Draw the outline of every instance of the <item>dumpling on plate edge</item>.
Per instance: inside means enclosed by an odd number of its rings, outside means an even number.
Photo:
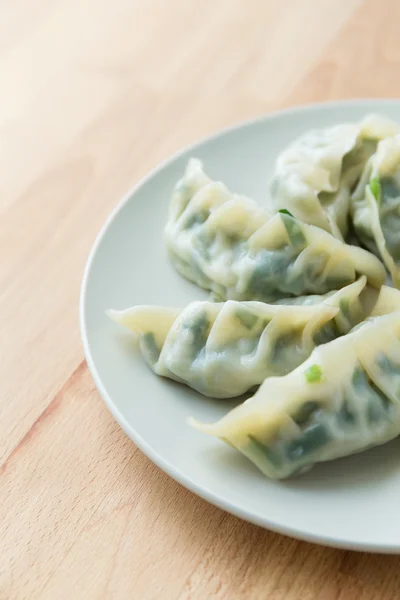
[[[268,378],[260,387],[254,396],[231,411],[215,424],[202,424],[190,418],[190,424],[202,432],[218,437],[244,454],[268,477],[280,479],[309,470],[314,464],[349,455],[386,442],[400,435],[400,311],[387,315],[373,317],[357,326],[347,335],[316,348],[305,362],[286,376]]]
[[[231,193],[223,183],[211,181],[204,172],[200,161],[193,159],[189,161],[185,174],[173,192],[165,234],[166,242],[171,260],[178,272],[198,285],[213,292],[217,298],[250,301],[273,302],[281,298],[309,294],[322,294],[339,289],[355,281],[359,275],[366,275],[370,284],[380,288],[386,276],[384,267],[376,257],[361,248],[345,244],[322,229],[300,222],[285,211],[278,213],[272,217],[253,200]]]
[[[400,131],[399,125],[383,117],[371,114],[358,123],[348,123],[322,129],[308,131],[295,140],[278,156],[274,173],[270,186],[270,194],[267,204],[268,209],[273,212],[286,208],[298,219],[325,229],[339,239],[345,238],[347,233],[350,195],[368,159],[375,151],[379,140],[394,135]]]

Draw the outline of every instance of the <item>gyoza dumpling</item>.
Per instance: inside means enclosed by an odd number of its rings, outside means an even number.
[[[395,134],[400,130],[398,125],[384,118],[374,115],[370,115],[359,123],[348,123],[320,130],[309,131],[293,142],[278,158],[270,189],[271,194],[268,207],[272,212],[286,208],[298,219],[325,229],[339,239],[343,239],[347,233],[350,194],[362,171],[369,157],[375,152],[378,140]]]
[[[369,290],[364,286],[367,278],[363,278],[311,306],[270,305],[257,302],[240,302],[212,303],[207,301],[193,302],[183,310],[152,306],[141,306],[122,311],[109,311],[110,317],[139,336],[141,350],[146,361],[156,374],[170,378],[186,384],[207,396],[225,398],[241,395],[270,376],[286,374],[300,364],[309,356],[316,345],[327,342],[345,333],[371,313],[372,302],[369,298]],[[389,310],[392,305],[382,303],[382,310]],[[400,292],[396,291],[399,304]]]
[[[166,241],[172,262],[180,273],[200,286],[213,292],[219,299],[252,300],[271,302],[283,297],[311,294],[323,294],[340,288],[354,281],[360,275],[365,274],[372,285],[378,287],[385,281],[385,270],[378,259],[363,249],[345,244],[323,230],[303,223],[283,212],[272,217],[254,201],[231,193],[223,183],[211,181],[204,173],[200,161],[192,160],[173,194],[166,231]]]
[[[377,151],[369,160],[359,183],[352,197],[352,214],[354,229],[361,242],[367,247],[381,257],[389,271],[396,287],[400,287],[400,135],[383,140],[379,143]]]
[[[376,291],[371,288],[365,288],[361,293],[363,310],[365,315],[376,316],[386,315],[395,312],[400,311],[400,291],[390,286],[382,286],[376,298]],[[373,296],[371,299],[371,292]]]
[[[349,334],[326,344],[317,347],[305,362],[286,376],[269,378],[263,383],[254,396],[230,412],[215,424],[207,425],[191,420],[191,424],[201,431],[220,438],[243,453],[261,469],[268,477],[280,479],[309,469],[316,463],[352,454],[386,442],[400,434],[400,311],[389,315],[372,318],[359,325]]]

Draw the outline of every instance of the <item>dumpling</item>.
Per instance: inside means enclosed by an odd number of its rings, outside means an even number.
[[[213,303],[206,301],[193,302],[183,310],[152,306],[139,306],[123,311],[109,311],[110,317],[139,336],[141,351],[147,363],[156,374],[184,383],[205,395],[217,398],[235,397],[260,384],[267,377],[286,374],[304,361],[318,344],[322,344],[350,331],[352,327],[369,315],[377,297],[370,299],[371,291],[364,286],[367,278],[363,277],[352,284],[310,306],[269,305],[257,302],[239,302]],[[390,310],[392,305],[387,302],[382,304],[381,310]],[[400,292],[395,291],[400,305]]]
[[[279,479],[308,470],[316,463],[352,454],[385,443],[400,434],[400,311],[389,315],[372,318],[359,325],[349,334],[316,348],[305,362],[286,376],[268,378],[254,396],[231,411],[217,423],[208,425],[199,423],[191,419],[190,423],[203,432],[220,438],[244,454],[260,468],[263,473],[269,477]]]
[[[270,198],[267,207],[273,212],[286,207],[297,218],[307,223],[321,227],[339,239],[346,237],[348,226],[348,218],[350,194],[362,171],[369,157],[375,152],[378,140],[396,134],[399,130],[399,126],[391,121],[376,115],[370,115],[359,123],[348,123],[324,129],[310,131],[300,137],[279,155],[270,188]]]
[[[376,298],[376,291],[371,288],[363,290],[361,294],[361,297],[363,301],[363,306],[364,314],[372,316],[379,316],[395,312],[400,311],[400,291],[390,286],[382,286]],[[372,292],[372,298],[370,297]]]
[[[183,310],[152,306],[140,306],[122,311],[107,311],[110,317],[139,336],[141,351],[146,361],[156,374],[184,383],[205,395],[218,398],[226,398],[240,395],[259,384],[268,376],[286,374],[306,359],[317,344],[323,343],[349,331],[351,327],[362,320],[365,316],[360,296],[365,289],[366,277],[357,281],[312,306],[281,306],[262,303],[229,301],[222,303],[203,301],[192,302]]]
[[[354,228],[360,242],[382,258],[392,277],[395,286],[400,288],[400,135],[380,141],[376,154],[371,157],[366,166],[360,181],[352,197],[352,216]]]
[[[226,186],[219,182],[212,182],[204,173],[200,161],[191,160],[183,178],[178,184],[173,194],[165,233],[167,246],[173,264],[182,275],[206,289],[211,290],[219,300],[231,299],[242,301],[256,300],[264,302],[272,302],[283,297],[310,294],[323,294],[340,288],[354,281],[360,275],[366,275],[370,284],[379,287],[384,281],[386,274],[383,266],[375,256],[360,248],[344,244],[322,229],[302,223],[283,211],[272,217],[255,202],[247,198],[230,193]]]

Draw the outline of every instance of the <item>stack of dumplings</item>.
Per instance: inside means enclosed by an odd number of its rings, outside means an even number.
[[[309,470],[314,464],[359,452],[386,442],[400,435],[400,290],[400,228],[400,126],[378,115],[370,115],[361,121],[308,132],[293,142],[278,158],[265,207],[228,189],[223,183],[209,179],[200,161],[192,158],[172,194],[164,239],[172,265],[184,277],[210,293],[210,299],[196,301],[183,308],[144,306],[108,311],[109,317],[136,334],[144,359],[154,373],[186,385],[209,397],[221,399],[253,394],[213,425],[188,419],[193,428],[219,438],[245,455],[268,477],[279,480]],[[349,232],[357,237],[358,245],[347,244]],[[389,274],[395,287],[383,285]]]

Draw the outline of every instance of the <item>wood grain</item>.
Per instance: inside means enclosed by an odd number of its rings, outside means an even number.
[[[398,598],[400,586],[400,558],[329,550],[289,539],[245,523],[205,503],[164,475],[126,438],[103,406],[85,365],[80,344],[77,317],[79,285],[85,259],[98,229],[120,196],[158,162],[182,146],[223,126],[287,105],[339,98],[400,95],[400,47],[398,36],[400,5],[396,0],[285,0],[112,0],[16,0],[0,4],[0,158],[2,167],[0,181],[0,455],[1,472],[0,489],[0,600],[109,599],[324,599],[331,600]]]

